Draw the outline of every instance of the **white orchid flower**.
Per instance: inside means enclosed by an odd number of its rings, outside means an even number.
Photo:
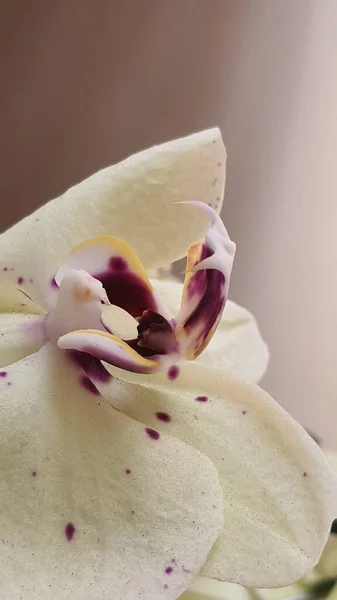
[[[212,213],[213,227],[209,230],[209,215],[185,201],[219,204],[223,189],[225,155],[219,131],[211,130],[140,153],[119,165],[101,171],[18,224],[0,237],[1,275],[1,436],[0,523],[2,546],[0,565],[1,596],[12,599],[102,600],[106,598],[155,600],[179,598],[199,572],[208,577],[251,586],[281,586],[298,579],[316,563],[325,543],[335,512],[337,492],[335,479],[323,454],[308,434],[259,387],[198,361],[175,361],[182,356],[193,359],[210,339],[226,300],[233,248],[220,221]],[[185,254],[187,244],[203,238],[191,247],[181,311],[174,322],[146,279],[144,270],[173,262]],[[124,330],[134,325],[137,320],[137,339],[124,337]],[[143,266],[127,244],[140,256]]]

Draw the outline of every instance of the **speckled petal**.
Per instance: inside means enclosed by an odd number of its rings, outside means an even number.
[[[73,247],[90,238],[107,234],[115,236],[128,242],[140,258],[146,269],[163,265],[185,256],[188,244],[202,237],[208,226],[208,218],[202,212],[180,204],[182,201],[197,200],[220,207],[223,194],[226,156],[219,129],[212,129],[154,147],[139,153],[114,166],[103,169],[77,185],[55,200],[50,202],[0,236],[0,257],[11,264],[14,260],[27,265],[33,265],[40,287],[40,297],[48,296],[51,303],[56,290],[52,283],[61,262]]]
[[[231,241],[225,228],[220,218],[213,209],[204,204],[192,202],[191,205],[196,205],[209,215],[212,221],[212,225],[205,235],[205,239],[190,245],[188,252],[186,273],[180,310],[176,318],[177,322],[176,335],[184,347],[184,354],[187,359],[193,360],[206,348],[212,337],[221,318],[228,295],[230,277],[235,251],[235,244]]]
[[[217,366],[255,382],[260,381],[264,374],[268,365],[269,355],[267,346],[262,337],[255,318],[247,309],[227,299],[223,314],[215,333],[207,347],[197,359],[197,363],[202,362],[213,366]],[[152,284],[154,288],[160,295],[165,303],[173,314],[178,313],[182,292],[182,284],[178,281],[171,279],[153,279]]]
[[[45,317],[36,315],[21,313],[0,313],[0,370],[9,365],[39,350],[45,340],[45,336],[44,325]]]
[[[129,245],[122,240],[109,236],[102,236],[87,241],[74,248],[56,275],[56,283],[59,285],[64,273],[68,270],[74,269],[83,270],[87,272],[102,283],[106,291],[110,303],[124,309],[135,318],[140,317],[144,311],[150,309],[161,314],[170,320],[172,316],[161,301],[155,294],[146,272],[140,261]]]
[[[0,487],[0,523],[2,547],[0,561],[1,597],[8,599],[43,600],[104,600],[110,598],[128,600],[175,600],[183,592],[202,566],[222,524],[222,494],[216,470],[210,460],[186,444],[150,429],[113,409],[100,397],[81,384],[81,374],[60,350],[46,346],[36,354],[7,368],[11,387],[4,386],[1,392]]]
[[[61,349],[70,350],[75,350],[87,353],[98,359],[109,363],[109,364],[131,372],[140,373],[155,373],[163,367],[159,361],[151,360],[144,358],[122,340],[110,334],[96,330],[91,330],[80,330],[71,332],[59,338],[58,345]]]
[[[336,515],[337,482],[321,450],[308,434],[266,393],[257,386],[201,364],[182,361],[173,377],[163,373],[151,376],[137,376],[116,370],[110,371],[122,379],[137,383],[140,390],[136,403],[133,399],[135,386],[113,381],[102,390],[111,403],[126,414],[188,443],[207,455],[217,467],[223,487],[225,505],[224,516],[224,527],[201,573],[213,578],[254,587],[280,587],[295,582],[315,565],[325,545],[333,519]]]

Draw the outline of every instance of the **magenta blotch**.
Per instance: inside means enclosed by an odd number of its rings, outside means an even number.
[[[4,267],[3,270],[5,272],[9,271],[8,270],[8,267]]]
[[[0,378],[4,378],[7,377],[8,373],[5,371],[1,371],[0,374]]]
[[[121,257],[111,257],[110,261],[109,262],[109,268],[113,270],[122,271],[126,270],[128,267],[127,262]]]
[[[156,415],[157,419],[163,422],[165,422],[167,423],[171,421],[171,416],[164,412],[156,412]]]
[[[25,282],[24,281],[23,277],[19,277],[17,280],[17,284],[20,285],[21,285]]]
[[[65,535],[67,539],[68,542],[71,542],[74,536],[76,530],[74,525],[70,522],[66,525],[65,530]]]
[[[168,585],[166,584],[165,583],[163,587],[166,591],[168,589]]]
[[[55,277],[53,277],[50,282],[51,287],[54,289],[59,289],[59,287],[57,283],[56,282]]]
[[[88,391],[97,396],[97,395],[101,395],[99,391],[90,379],[85,375],[81,377],[80,376],[80,381],[83,387],[87,389]]]
[[[32,474],[33,477],[36,477],[37,476],[37,472],[35,471],[33,471]]]
[[[178,366],[174,365],[172,365],[168,370],[167,374],[169,379],[171,380],[171,381],[176,379],[179,375],[179,370]]]
[[[125,469],[125,474],[129,475],[130,473],[131,475],[131,470],[132,469],[129,468]]]
[[[247,410],[242,410],[242,415],[245,415],[247,412]]]
[[[168,576],[169,575],[173,572],[173,568],[172,566],[168,566],[165,570],[165,572]]]
[[[202,403],[204,403],[208,401],[208,397],[206,396],[199,396],[195,398],[196,401]]]
[[[150,438],[154,440],[158,440],[160,436],[159,432],[151,428],[145,428],[145,430],[147,434]]]

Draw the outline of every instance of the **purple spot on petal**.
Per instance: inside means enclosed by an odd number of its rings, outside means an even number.
[[[33,477],[36,477],[37,476],[37,472],[35,471],[33,471],[32,474]]]
[[[171,562],[174,563],[176,563],[176,559],[174,557]]]
[[[172,365],[168,370],[167,374],[169,379],[171,380],[171,381],[176,379],[178,377],[179,373],[179,369],[176,365]]]
[[[129,475],[130,473],[131,475],[131,470],[132,469],[129,468],[125,469],[125,474]]]
[[[208,397],[206,396],[199,396],[195,398],[196,401],[202,403],[204,403],[208,401]]]
[[[154,440],[158,440],[160,436],[159,432],[151,428],[146,428],[145,430],[147,434],[150,438]]]
[[[218,162],[218,167],[221,167],[222,165],[222,163],[220,162]]]
[[[308,473],[307,472],[303,472],[303,476],[305,479],[308,475]]]
[[[23,277],[19,277],[17,280],[17,284],[20,285],[22,285],[24,281]]]
[[[109,268],[113,270],[122,271],[126,270],[128,267],[127,262],[121,257],[112,257],[109,262]]]
[[[59,289],[59,287],[57,283],[56,282],[55,277],[53,277],[50,282],[51,287],[55,289]]]
[[[29,280],[30,283],[33,283],[33,279],[31,277]]]
[[[173,572],[173,568],[172,566],[168,566],[165,570],[165,572],[168,576],[169,575]]]
[[[11,386],[12,385],[11,382],[7,382],[7,386]]]
[[[247,414],[247,410],[242,410],[242,415],[243,415]]]
[[[9,271],[8,270],[8,267],[4,267],[3,270],[5,272]]]
[[[66,525],[65,530],[65,534],[68,542],[71,542],[74,536],[75,532],[75,526],[71,523],[70,522]]]
[[[218,179],[216,178],[215,177],[212,183],[212,187],[213,186],[217,183]]]
[[[166,591],[168,589],[168,585],[166,584],[165,583],[163,587]]]
[[[156,415],[157,419],[163,422],[170,422],[171,420],[171,416],[164,412],[156,412]]]
[[[80,378],[80,381],[83,387],[87,389],[90,392],[95,395],[100,395],[100,392],[89,378],[89,377],[85,375]]]
[[[0,378],[4,378],[7,377],[8,373],[5,371],[1,371],[0,374]]]

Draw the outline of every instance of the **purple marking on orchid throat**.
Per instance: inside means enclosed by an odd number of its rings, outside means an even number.
[[[74,523],[69,522],[66,526],[64,532],[65,530],[65,535],[68,542],[70,542],[72,541],[76,530],[74,525],[72,524]]]
[[[157,354],[167,354],[175,352],[178,352],[178,346],[171,324],[161,315],[152,310],[145,310],[142,315],[137,328],[138,334],[136,347],[133,346],[137,352],[144,356],[143,349],[146,351],[145,356],[149,356],[148,350],[152,351],[150,355]]]
[[[126,261],[121,257],[116,256],[118,257],[112,257],[109,261],[109,267],[111,270],[124,271],[128,269],[128,265]]]
[[[107,383],[113,378],[110,374],[102,364],[100,360],[94,356],[86,352],[71,350],[73,351],[68,351],[68,355],[71,359],[77,366],[81,367],[86,374],[91,380],[98,381],[102,383]]]
[[[99,391],[89,377],[85,375],[84,375],[80,377],[80,382],[83,387],[88,391],[94,395],[99,396],[101,395]]]
[[[140,317],[146,309],[150,309],[156,311],[156,303],[150,290],[140,277],[129,271],[128,266],[121,268],[120,258],[116,269],[116,261],[118,257],[113,257],[109,263],[109,270],[93,276],[103,284],[110,302],[114,305],[121,307],[134,317]]]
[[[172,365],[168,370],[167,374],[169,379],[172,381],[176,379],[179,375],[179,367],[175,365]]]
[[[150,438],[154,440],[158,440],[160,437],[160,436],[159,432],[151,428],[145,428],[145,431]]]
[[[1,371],[0,374],[0,378],[4,378],[7,377],[8,373],[5,371]]]
[[[193,332],[201,323],[202,329],[198,337],[195,356],[198,356],[198,348],[202,349],[203,343],[214,326],[220,319],[225,305],[226,299],[224,295],[225,277],[222,272],[215,269],[207,269],[204,271],[206,279],[206,286],[202,294],[200,294],[200,301],[185,323],[184,328],[187,334],[191,333],[193,336]],[[214,252],[204,246],[203,253],[207,252],[210,257]]]

